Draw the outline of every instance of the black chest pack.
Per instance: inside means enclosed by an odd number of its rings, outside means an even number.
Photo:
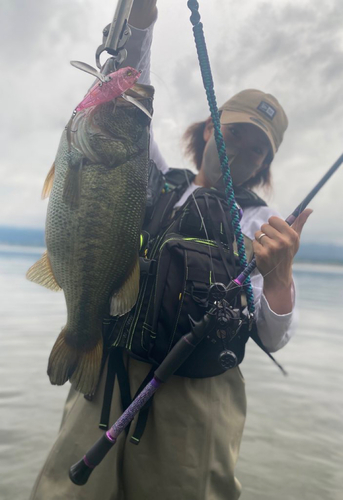
[[[239,274],[239,264],[235,246],[230,214],[224,195],[215,189],[198,188],[180,209],[174,210],[175,204],[189,186],[184,171],[174,171],[166,177],[161,196],[147,211],[141,245],[141,279],[139,295],[135,307],[125,316],[106,319],[106,343],[114,348],[124,348],[132,357],[158,366],[181,337],[190,331],[190,317],[198,322],[209,308],[210,290],[214,282],[226,285]],[[227,314],[229,321],[221,320],[217,330],[203,340],[188,359],[177,371],[176,375],[199,378],[216,376],[237,365],[243,360],[245,344],[249,337],[249,322],[242,312],[246,305],[245,296],[238,296],[234,304],[230,304],[220,315]],[[220,361],[223,351],[232,351],[232,358],[228,366]],[[252,252],[251,240],[246,239],[246,247]],[[265,203],[256,197],[254,202]],[[178,178],[183,176],[183,184]]]
[[[175,210],[175,206],[195,176],[190,172],[174,168],[163,177],[152,164],[149,181],[147,210],[142,234],[140,256],[141,277],[139,294],[135,307],[122,317],[107,317],[104,321],[104,339],[110,353],[109,366],[100,427],[107,429],[111,395],[115,376],[119,381],[124,409],[130,404],[129,384],[122,357],[123,350],[136,359],[153,364],[152,368],[137,394],[151,378],[154,371],[181,337],[190,331],[190,317],[197,322],[208,312],[212,286],[217,282],[226,285],[240,273],[229,209],[224,194],[215,189],[199,188],[193,192],[183,206]],[[250,336],[257,337],[256,325],[250,323],[243,311],[246,305],[245,296],[241,293],[232,305],[225,303],[218,312],[216,326],[202,341],[175,374],[192,378],[200,378],[216,376],[241,363],[244,357],[245,345]],[[243,209],[249,206],[266,206],[265,202],[252,192],[242,189],[236,193],[236,200]],[[148,412],[147,408],[141,413],[132,442],[137,445],[144,429]],[[253,255],[251,241],[246,239],[248,259]]]

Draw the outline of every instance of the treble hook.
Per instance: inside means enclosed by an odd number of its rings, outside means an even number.
[[[101,83],[103,83],[107,81],[109,81],[109,77],[105,76],[104,74],[88,64],[80,61],[70,61],[71,65],[77,68],[94,76],[99,79]]]

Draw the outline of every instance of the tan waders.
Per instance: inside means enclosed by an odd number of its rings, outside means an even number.
[[[60,432],[34,487],[30,500],[237,500],[240,495],[240,485],[234,476],[234,467],[237,460],[245,420],[246,406],[244,382],[238,367],[219,376],[205,379],[191,379],[174,376],[156,392],[144,434],[138,446],[128,442],[134,426],[128,436],[123,431],[116,444],[92,474],[87,484],[83,486],[76,486],[68,478],[69,467],[81,458],[89,448],[103,433],[98,427],[103,400],[103,394],[106,376],[103,377],[95,398],[92,403],[72,389],[67,399]],[[149,371],[150,365],[129,358],[125,360],[130,380],[131,394],[134,394]],[[111,426],[121,414],[119,390],[116,382],[112,403],[110,422]]]

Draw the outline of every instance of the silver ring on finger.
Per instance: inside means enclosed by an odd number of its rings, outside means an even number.
[[[262,239],[265,235],[266,237],[266,234],[262,232],[261,234],[257,239],[257,240],[260,244]]]

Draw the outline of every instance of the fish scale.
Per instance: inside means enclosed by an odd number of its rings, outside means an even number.
[[[46,235],[47,253],[53,276],[64,292],[67,306],[67,322],[56,342],[49,359],[48,373],[52,383],[61,385],[69,378],[80,391],[89,394],[94,392],[99,375],[102,351],[102,318],[109,313],[112,296],[112,312],[123,314],[133,307],[137,297],[139,282],[138,254],[141,228],[145,210],[148,168],[149,119],[140,109],[118,98],[114,112],[112,101],[80,112],[71,135],[71,144],[68,143],[67,132],[63,132],[55,162],[55,176],[48,207],[46,223]],[[77,207],[68,204],[64,197],[65,184],[69,172],[81,159],[85,160],[80,168],[81,182],[80,198]],[[139,86],[146,94],[140,101],[152,112],[153,88],[149,86]],[[124,153],[127,161],[121,162]]]
[[[85,285],[91,301],[97,301],[101,316],[107,312],[109,298],[115,289],[119,289],[132,269],[132,263],[138,252],[138,245],[141,223],[141,215],[144,211],[147,173],[147,157],[136,159],[134,165],[126,164],[110,169],[98,164],[86,166],[82,174],[82,195],[78,211],[73,210],[61,202],[66,171],[68,154],[65,138],[63,138],[62,165],[60,177],[56,168],[57,194],[52,189],[47,219],[47,247],[54,274],[65,293],[69,316],[80,308],[80,295]],[[133,211],[127,211],[125,200],[128,199],[137,206],[131,205]],[[56,220],[63,220],[62,228],[56,229]],[[55,227],[54,234],[50,236],[48,227]],[[80,342],[84,342],[84,337],[80,335]],[[70,279],[70,275],[75,275],[75,279]]]

